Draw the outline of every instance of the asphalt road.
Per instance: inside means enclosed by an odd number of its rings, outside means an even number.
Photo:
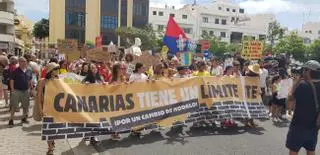
[[[240,127],[233,129],[215,129],[207,127],[195,128],[184,128],[185,135],[178,134],[174,131],[161,131],[161,133],[153,132],[145,134],[141,139],[135,137],[131,137],[127,135],[122,135],[123,138],[119,141],[108,140],[102,141],[99,145],[95,146],[96,150],[102,155],[178,155],[284,155],[288,154],[288,150],[285,147],[285,142],[289,123],[279,123],[275,124],[269,120],[264,122],[258,122],[259,126],[258,128],[248,128]],[[304,154],[304,148],[300,151]],[[317,149],[318,153],[320,150]]]

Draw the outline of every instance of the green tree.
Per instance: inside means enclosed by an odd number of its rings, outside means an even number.
[[[45,18],[42,19],[34,25],[33,34],[36,38],[43,39],[49,36],[49,20],[47,19],[43,19]]]
[[[297,35],[297,34],[292,32],[290,35],[286,36],[279,41],[275,47],[276,54],[277,53],[287,53],[291,55],[297,60],[301,61],[305,61],[307,59],[306,54],[308,53],[308,49],[307,46],[304,45],[303,40],[302,38]]]
[[[141,49],[144,50],[157,50],[161,49],[162,45],[163,45],[161,36],[157,36],[156,30],[155,32],[153,29],[151,24],[147,25],[143,28],[141,29],[133,27],[121,27],[116,30],[116,34],[120,36],[122,38],[122,42],[126,48],[128,48],[134,44],[134,39],[136,38],[140,38],[142,42]]]
[[[279,40],[284,37],[284,32],[285,34],[286,29],[281,27],[280,23],[276,21],[272,21],[274,22],[269,23],[268,30],[268,34],[267,38],[269,42],[270,40],[271,47],[273,48],[275,44],[275,42]]]
[[[318,60],[320,63],[320,40],[315,40],[310,46],[309,48],[310,52],[311,58]]]

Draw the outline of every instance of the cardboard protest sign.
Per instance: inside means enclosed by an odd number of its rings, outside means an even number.
[[[101,48],[95,48],[87,51],[87,59],[92,61],[101,62],[107,62],[111,60],[111,58],[110,54],[107,50],[107,48],[99,47]]]
[[[215,77],[207,77],[205,78],[198,77],[173,80],[165,80],[153,82],[138,82],[131,84],[122,85],[80,84],[72,84],[66,83],[61,80],[49,81],[46,86],[44,101],[44,110],[45,118],[43,119],[42,138],[44,140],[86,137],[111,134],[114,132],[128,132],[137,127],[144,127],[147,129],[151,129],[159,127],[169,127],[173,125],[178,125],[206,120],[222,120],[228,118],[264,118],[268,117],[260,96],[257,90],[259,84],[258,79],[247,78]]]
[[[244,59],[253,60],[261,59],[262,58],[263,44],[261,41],[255,40],[251,40],[253,41],[243,41],[243,45],[242,56]]]
[[[57,42],[57,46],[59,51],[64,52],[64,50],[70,49],[74,49],[78,48],[78,42],[77,40],[69,39],[58,39]]]
[[[141,56],[133,55],[134,59],[133,63],[136,64],[138,62],[142,63],[143,64],[148,68],[151,66],[161,63],[161,58],[156,56],[154,56],[147,52],[142,52],[142,55]]]

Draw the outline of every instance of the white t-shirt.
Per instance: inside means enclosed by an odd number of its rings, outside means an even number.
[[[217,68],[211,68],[210,71],[210,75],[213,76],[218,76],[223,75],[223,68],[220,66],[215,67]]]
[[[266,88],[267,87],[266,84],[266,80],[269,73],[267,72],[269,71],[263,68],[262,71],[263,71],[261,75],[260,76],[260,87],[262,88]]]
[[[143,73],[135,73],[131,75],[129,79],[129,82],[146,82],[148,78],[148,76]]]
[[[280,85],[280,89],[278,93],[277,98],[280,99],[288,98],[289,92],[291,91],[293,84],[293,80],[290,78],[282,80],[281,79]]]

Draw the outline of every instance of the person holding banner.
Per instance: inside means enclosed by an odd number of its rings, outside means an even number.
[[[163,63],[160,63],[154,66],[154,71],[153,76],[150,77],[151,80],[159,80],[167,78],[165,76],[165,67]]]
[[[97,68],[95,64],[94,65],[93,63],[89,65],[89,68],[88,73],[82,82],[83,83],[87,83],[85,84],[92,83],[102,84],[104,83],[104,79],[99,73]]]
[[[80,73],[81,76],[87,76],[89,68],[89,64],[85,62],[82,64],[82,69]]]
[[[248,71],[249,71],[246,75],[246,76],[251,77],[256,77],[260,79],[260,75],[264,72],[261,69],[260,65],[258,64],[253,64],[255,65],[251,65],[248,67]],[[251,117],[250,119],[249,117],[248,121],[247,119],[245,125],[249,127],[256,127],[258,126]],[[260,93],[261,95],[261,91],[260,89]]]
[[[141,63],[136,63],[135,68],[129,79],[129,82],[146,82],[148,80],[148,76],[145,73],[145,69],[146,69],[144,65]]]
[[[63,74],[68,73],[67,66],[67,62],[64,60],[63,60],[59,62],[60,67],[59,72],[61,74]]]
[[[202,77],[206,76],[210,76],[210,74],[207,70],[207,66],[205,62],[204,61],[200,61],[199,63],[198,61],[197,68],[198,66],[198,71],[193,73],[193,76]]]
[[[40,80],[38,83],[37,92],[37,96],[33,112],[33,118],[37,121],[41,121],[42,117],[44,116],[43,112],[44,98],[44,93],[46,85],[46,84],[48,81],[58,79],[59,71],[59,64],[52,62],[47,65],[46,70],[47,71],[46,74],[45,78],[40,79]],[[48,150],[47,154],[49,155],[53,155],[53,153],[55,146],[55,142],[52,140],[48,140],[47,142],[48,146]]]
[[[214,56],[214,57],[211,58],[211,62],[210,75],[213,76],[222,76],[223,74],[223,69],[218,63],[218,58]]]
[[[125,64],[121,63],[117,63],[113,65],[112,70],[112,76],[111,83],[109,83],[113,85],[117,85],[126,84],[127,83],[127,79],[125,75],[126,75],[126,68]],[[120,134],[116,132],[115,133],[111,135],[112,139],[113,139],[117,140],[121,138]]]
[[[89,64],[89,68],[87,76],[86,76],[82,82],[82,83],[89,84],[105,84],[104,81],[103,77],[101,76],[100,75],[97,68],[95,64],[91,63],[93,64]],[[93,145],[97,144],[99,142],[97,138],[95,137],[86,137],[85,140],[91,139],[90,140],[90,144]]]

